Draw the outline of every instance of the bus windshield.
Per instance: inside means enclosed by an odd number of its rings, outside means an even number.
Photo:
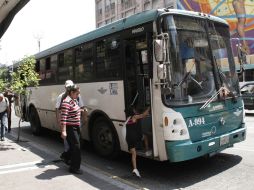
[[[213,22],[198,18],[192,18],[181,16],[168,16],[167,19],[166,26],[164,30],[169,33],[169,51],[171,82],[173,85],[173,94],[163,94],[164,102],[168,105],[179,105],[189,103],[202,103],[212,96],[222,86],[229,88],[229,90],[235,94],[239,92],[237,75],[235,73],[235,67],[230,44],[230,35],[227,26],[222,24],[217,24]]]

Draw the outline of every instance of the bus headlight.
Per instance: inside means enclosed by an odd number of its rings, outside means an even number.
[[[190,138],[189,135],[188,129],[186,124],[185,121],[180,113],[176,112],[172,112],[168,113],[164,113],[163,116],[163,121],[164,139],[167,140],[171,141],[180,140],[186,140]]]

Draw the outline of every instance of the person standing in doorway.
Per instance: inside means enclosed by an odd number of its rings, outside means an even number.
[[[136,176],[140,178],[141,178],[141,176],[137,168],[137,162],[136,157],[137,159],[137,154],[136,149],[138,145],[142,140],[143,136],[141,125],[139,122],[142,119],[149,115],[150,107],[149,107],[142,113],[138,113],[135,108],[128,111],[127,115],[129,115],[126,126],[126,140],[128,145],[128,149],[131,154],[131,158],[133,170],[132,173]]]
[[[0,94],[0,114],[1,134],[0,133],[1,137],[1,141],[4,141],[5,135],[5,129],[7,128],[8,120],[8,116],[10,113],[9,101],[8,100],[1,92]]]
[[[68,93],[66,98],[62,101],[61,108],[61,136],[63,139],[67,139],[68,145],[69,143],[70,161],[71,159],[69,171],[71,173],[77,174],[81,174],[83,173],[81,169],[80,168],[81,161],[80,140],[80,121],[81,111],[82,111],[79,106],[77,100],[79,96],[80,92],[79,89],[80,88],[75,85],[74,85],[69,88],[68,89]]]

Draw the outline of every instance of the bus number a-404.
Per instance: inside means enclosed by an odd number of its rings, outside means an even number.
[[[188,123],[188,127],[191,127],[203,125],[205,124],[205,118],[203,117],[196,117],[198,118],[190,119],[189,119]]]

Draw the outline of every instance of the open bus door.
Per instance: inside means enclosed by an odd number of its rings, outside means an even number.
[[[124,47],[125,73],[125,104],[126,109],[132,109],[131,107],[139,108],[139,112],[143,112],[146,108],[151,106],[151,92],[150,87],[151,73],[151,61],[149,57],[150,53],[148,43],[149,38],[149,34],[125,40],[124,43]],[[141,126],[144,137],[148,139],[148,147],[145,148],[145,144],[140,145],[140,150],[137,150],[138,154],[145,156],[150,156],[150,154],[145,154],[145,149],[151,149],[153,142],[152,135],[153,137],[152,130],[152,115],[150,115],[139,122]]]

